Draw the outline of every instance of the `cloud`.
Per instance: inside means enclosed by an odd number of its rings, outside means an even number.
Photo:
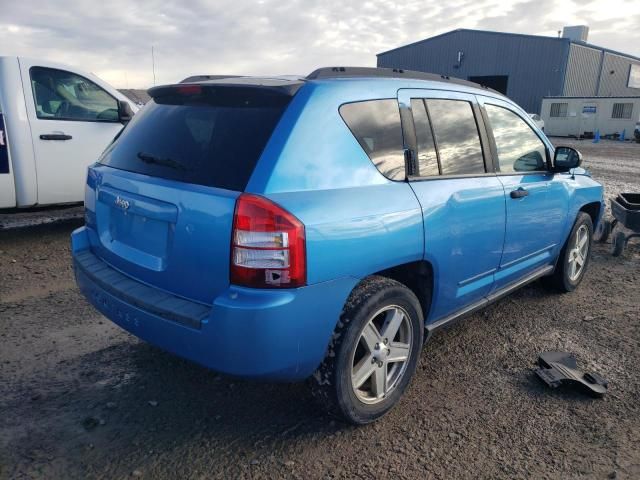
[[[376,53],[457,28],[476,28],[552,35],[565,24],[585,23],[591,25],[590,42],[640,56],[640,34],[637,28],[640,16],[640,2],[623,0],[579,2],[556,0],[527,0],[509,4],[500,0],[452,0],[446,3],[420,0],[395,1],[389,0],[292,0],[288,1],[202,0],[179,2],[152,0],[112,0],[108,2],[77,0],[59,0],[55,2],[22,0],[3,2],[0,19],[0,54],[39,57],[74,65],[93,72],[118,87],[147,87],[152,84],[151,45],[155,51],[157,83],[170,83],[198,73],[259,74],[306,74],[319,66],[336,65],[374,66]]]

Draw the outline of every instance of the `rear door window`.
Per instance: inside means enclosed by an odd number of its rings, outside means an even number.
[[[426,102],[433,129],[443,175],[465,175],[485,173],[484,159],[477,125],[471,103],[467,101],[444,99],[427,99]]]
[[[340,107],[339,112],[345,122],[361,146],[379,171],[386,177],[392,180],[405,180],[404,150],[400,116],[397,99],[382,99],[345,104]]]
[[[153,99],[138,113],[102,156],[100,163],[116,168],[161,178],[239,191],[244,190],[262,152],[291,97],[254,88],[234,87],[203,88],[201,94],[187,95],[168,95]]]
[[[542,141],[525,121],[516,114],[504,108],[486,103],[485,107],[497,149],[500,172],[518,172],[541,171],[546,170],[546,147]]]
[[[419,176],[435,176],[439,175],[439,167],[433,135],[425,104],[423,99],[411,99],[411,107],[417,139]]]

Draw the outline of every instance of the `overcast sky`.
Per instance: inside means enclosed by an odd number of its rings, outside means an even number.
[[[391,0],[200,0],[196,1],[138,0],[66,0],[46,1],[24,0],[0,0],[0,54],[39,57],[74,65],[94,73],[119,88],[146,88],[152,85],[151,46],[155,47],[156,83],[171,83],[193,74],[307,74],[319,66],[342,65],[375,66],[376,53],[458,28],[473,28],[555,36],[564,25],[586,24],[590,26],[589,42],[640,57],[640,0],[597,0],[593,1],[525,0],[517,3],[504,0],[395,1]]]

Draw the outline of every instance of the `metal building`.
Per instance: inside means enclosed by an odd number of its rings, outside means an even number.
[[[550,96],[640,96],[640,58],[635,57],[586,43],[588,27],[565,27],[562,38],[465,29],[459,29],[378,54],[376,63],[380,67],[398,68],[429,72],[471,80],[503,92],[528,112],[540,113],[542,98]]]

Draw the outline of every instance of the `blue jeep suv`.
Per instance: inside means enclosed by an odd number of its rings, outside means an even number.
[[[150,88],[151,101],[133,118],[87,173],[85,225],[71,235],[76,280],[82,292],[99,311],[129,332],[168,351],[226,374],[280,381],[310,380],[314,394],[332,411],[357,424],[373,421],[394,406],[412,379],[423,343],[433,331],[541,277],[561,291],[575,290],[587,269],[593,231],[603,212],[603,189],[580,165],[580,153],[568,147],[555,148],[521,108],[497,92],[463,80],[399,70],[338,67],[317,70],[306,78],[192,77],[179,84]]]

